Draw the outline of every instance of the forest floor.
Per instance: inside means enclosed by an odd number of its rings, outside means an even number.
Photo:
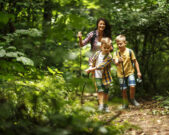
[[[169,118],[168,107],[167,109],[159,107],[159,103],[158,103],[155,101],[143,101],[139,103],[142,104],[138,107],[134,107],[136,106],[129,105],[129,109],[123,110],[118,110],[116,105],[111,105],[110,108],[111,112],[109,113],[103,113],[98,116],[100,120],[107,121],[107,124],[111,124],[113,120],[113,122],[114,124],[125,123],[125,122],[130,124],[124,134],[125,135],[169,135]],[[112,117],[114,119],[111,121]],[[117,115],[116,119],[114,116],[116,116]]]
[[[169,107],[161,107],[160,102],[155,100],[149,100],[147,101],[143,100],[139,100],[140,106],[138,107],[132,106],[134,105],[129,105],[129,108],[124,110],[117,109],[122,105],[116,104],[111,104],[109,105],[110,111],[110,113],[98,113],[97,117],[102,121],[108,126],[112,124],[119,126],[120,125],[125,125],[126,128],[123,135],[169,135]],[[96,98],[95,101],[96,103]]]

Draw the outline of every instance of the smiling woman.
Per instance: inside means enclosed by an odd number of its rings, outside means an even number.
[[[96,27],[95,30],[88,33],[86,38],[83,41],[82,38],[82,33],[80,32],[78,32],[79,41],[80,47],[82,47],[86,45],[90,42],[91,46],[91,50],[92,54],[89,59],[89,65],[92,65],[90,64],[91,60],[92,57],[95,52],[100,50],[101,43],[101,39],[104,37],[109,37],[111,40],[111,27],[109,23],[106,19],[102,18],[99,18],[96,23]],[[113,50],[113,46],[111,46],[111,51]]]

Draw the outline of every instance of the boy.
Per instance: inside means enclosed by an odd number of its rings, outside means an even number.
[[[130,95],[131,103],[136,106],[139,106],[139,104],[135,99],[135,88],[136,84],[134,74],[134,66],[135,65],[137,72],[138,79],[139,78],[141,78],[141,74],[140,70],[139,65],[135,57],[133,50],[126,48],[127,40],[126,42],[126,37],[124,35],[120,35],[116,37],[116,42],[119,50],[118,51],[114,53],[113,60],[115,63],[117,67],[117,75],[119,79],[120,87],[120,88],[122,91],[123,102],[122,109],[124,109],[128,108],[127,88],[126,82],[128,81],[128,85],[130,86]],[[134,63],[134,65],[132,64]]]
[[[110,111],[107,105],[108,100],[108,96],[109,86],[112,80],[111,73],[110,74],[111,63],[113,59],[110,53],[111,47],[112,46],[111,44],[112,42],[110,38],[102,38],[101,43],[101,51],[97,51],[93,57],[91,61],[92,63],[92,67],[88,68],[86,71],[87,73],[94,72],[97,89],[98,95],[99,106],[98,110],[101,111],[105,110],[105,112],[110,112]]]

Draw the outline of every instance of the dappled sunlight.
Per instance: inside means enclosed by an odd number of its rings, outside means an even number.
[[[0,97],[0,134],[5,135],[140,135],[169,135],[168,125],[169,121],[169,104],[168,91],[169,85],[168,81],[169,67],[169,49],[168,45],[169,41],[168,33],[169,27],[168,23],[169,21],[169,3],[165,0],[134,1],[114,0],[97,0],[93,1],[89,0],[46,0],[22,1],[0,0]],[[80,48],[79,41],[77,34],[81,30],[83,40],[91,30],[97,29],[96,20],[101,17],[107,19],[111,26],[112,43],[114,48],[112,55],[119,49],[114,38],[121,33],[127,37],[127,47],[134,51],[139,64],[142,75],[142,83],[136,85],[136,97],[141,106],[136,107],[129,103],[128,109],[122,109],[123,102],[117,76],[117,69],[115,64],[111,62],[111,69],[112,81],[110,85],[108,105],[102,105],[103,111],[98,111],[98,95],[92,74],[87,74],[85,70],[89,67],[89,59],[93,54],[91,50],[90,40],[85,46]],[[107,107],[110,111],[106,112]],[[101,40],[102,35],[98,41]],[[129,91],[126,92],[130,95]]]
[[[78,54],[74,52],[70,52],[69,55],[69,57],[68,58],[72,60],[76,59],[78,56]]]

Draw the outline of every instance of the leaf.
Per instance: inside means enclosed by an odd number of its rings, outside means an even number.
[[[95,109],[94,108],[89,106],[85,106],[83,109],[87,112],[95,112]]]
[[[35,37],[40,37],[42,34],[43,33],[39,30],[35,28],[31,29],[29,29],[30,33],[30,36]]]
[[[9,57],[13,57],[17,58],[18,56],[17,52],[10,52],[6,53],[6,56]]]
[[[57,68],[53,69],[57,72],[55,73],[62,74],[64,73],[60,71],[57,69]]]
[[[16,50],[16,47],[14,46],[10,46],[5,50]]]
[[[7,52],[3,49],[1,49],[0,52],[0,57],[4,57],[6,53]]]
[[[43,33],[39,30],[35,28],[31,28],[33,29],[26,30],[24,29],[16,30],[16,34],[25,35],[31,36],[32,37],[40,37],[42,34]]]
[[[105,134],[109,131],[104,127],[103,126],[99,128],[99,131],[104,134]]]
[[[52,68],[47,67],[49,72],[53,74],[54,76],[56,72],[51,69]]]
[[[8,15],[2,12],[0,12],[0,16],[1,20],[0,18],[0,23],[5,24],[7,24],[9,19]]]
[[[13,20],[14,20],[14,15],[2,12],[0,12],[0,19],[1,17],[0,21],[0,25],[1,23],[0,28],[1,28],[6,24],[8,23],[10,19]]]
[[[17,51],[18,56],[24,56],[25,54],[21,52],[19,52]]]
[[[16,60],[21,62],[25,65],[27,65],[34,66],[34,62],[30,59],[22,56],[23,57],[17,57],[17,59]]]

